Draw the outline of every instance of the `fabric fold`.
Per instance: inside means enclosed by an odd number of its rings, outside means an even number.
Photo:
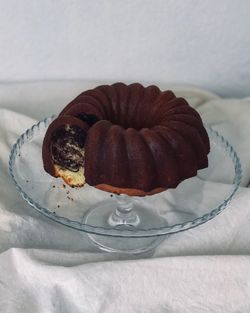
[[[196,228],[169,236],[157,248],[152,258],[136,257],[124,254],[107,253],[99,252],[90,242],[87,235],[54,222],[37,212],[26,203],[17,192],[8,174],[8,163],[11,147],[22,133],[40,119],[57,112],[59,108],[64,106],[73,95],[95,84],[94,83],[72,82],[55,82],[51,83],[38,83],[8,86],[0,86],[0,114],[1,118],[0,131],[0,299],[1,312],[45,313],[50,312],[188,312],[248,312],[250,308],[250,232],[249,228],[250,212],[250,190],[247,186],[250,180],[250,148],[249,133],[250,99],[222,99],[208,92],[194,88],[173,86],[176,93],[187,98],[192,105],[200,112],[204,122],[216,129],[233,145],[241,160],[243,171],[243,179],[240,189],[228,207],[220,214],[210,221]],[[219,183],[215,181],[211,184],[215,194],[226,182],[227,172],[224,180]]]

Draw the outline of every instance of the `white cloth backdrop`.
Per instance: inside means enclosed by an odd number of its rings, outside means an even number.
[[[52,221],[36,212],[19,196],[8,175],[8,159],[11,147],[19,135],[39,119],[59,111],[67,102],[81,91],[96,84],[96,82],[67,82],[39,83],[25,84],[7,84],[0,87],[0,180],[0,312],[45,313],[49,312],[64,313],[92,312],[190,312],[194,313],[215,312],[250,312],[250,191],[247,187],[250,180],[250,126],[248,122],[250,115],[250,99],[221,99],[215,95],[195,88],[172,86],[161,86],[174,88],[178,94],[187,97],[192,105],[200,111],[204,120],[215,127],[233,144],[241,159],[244,172],[242,186],[229,207],[218,216],[200,227],[168,237],[156,250],[152,258],[139,259],[125,255],[99,252],[89,244],[84,234],[67,228]]]

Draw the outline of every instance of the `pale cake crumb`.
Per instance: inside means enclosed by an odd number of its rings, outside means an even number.
[[[85,183],[84,168],[82,167],[81,166],[77,172],[73,172],[67,169],[64,169],[62,168],[58,165],[54,165],[55,171],[55,173],[57,177],[61,177],[66,183],[72,187],[79,187],[84,185]]]

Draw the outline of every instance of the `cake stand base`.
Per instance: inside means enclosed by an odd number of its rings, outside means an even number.
[[[116,237],[97,235],[92,234],[88,234],[88,237],[92,244],[93,244],[99,249],[103,251],[109,252],[126,254],[135,255],[152,256],[154,253],[156,247],[164,240],[166,236],[149,237],[141,238],[132,238]]]
[[[153,254],[155,248],[164,240],[166,236],[162,236],[144,237],[139,235],[135,235],[137,229],[138,230],[153,228],[159,228],[159,225],[166,226],[167,224],[166,220],[161,217],[152,209],[142,208],[127,198],[121,200],[116,198],[117,201],[109,201],[104,202],[98,206],[91,209],[84,215],[84,223],[98,227],[109,229],[108,235],[100,235],[89,233],[88,237],[95,246],[104,251],[111,252],[133,254]],[[127,231],[125,236],[112,236],[111,230],[114,229]]]

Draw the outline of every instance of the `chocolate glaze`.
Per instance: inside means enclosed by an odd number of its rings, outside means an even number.
[[[93,186],[105,186],[104,191],[129,190],[128,194],[135,194],[131,190],[141,195],[150,194],[154,190],[163,190],[169,188],[174,188],[183,180],[196,174],[198,169],[206,167],[208,163],[207,155],[210,150],[209,139],[199,114],[195,109],[191,108],[185,99],[176,97],[172,91],[162,91],[156,86],[143,87],[139,82],[129,85],[121,83],[116,83],[112,85],[103,85],[83,92],[67,105],[49,128],[44,139],[43,150],[44,169],[53,176],[53,163],[60,163],[67,168],[75,170],[84,163],[86,182]],[[83,137],[87,139],[84,144],[85,158],[81,154],[82,141],[67,135],[68,139],[60,138],[66,136],[57,132],[59,128],[66,125],[79,127],[83,132]],[[67,150],[67,144],[72,139],[74,143],[72,152]]]

